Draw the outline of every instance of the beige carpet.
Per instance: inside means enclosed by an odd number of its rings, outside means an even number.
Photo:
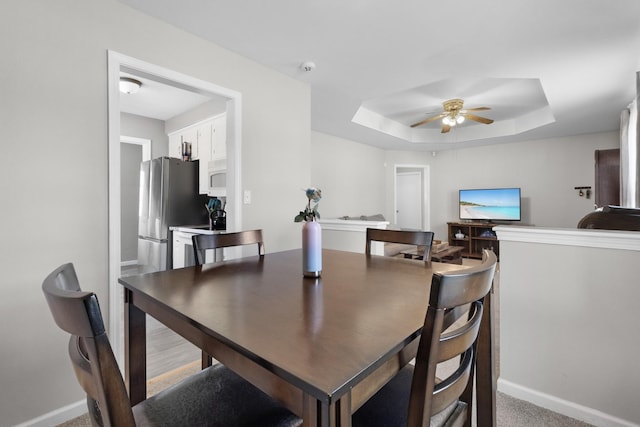
[[[539,407],[529,403],[498,392],[496,398],[497,412],[497,427],[592,427],[591,425]],[[179,371],[183,374],[190,374],[199,368],[199,361],[192,367],[186,367],[183,369],[179,369],[174,373],[169,373],[164,375],[155,383],[154,387],[159,387],[154,391],[156,392],[173,383],[181,378],[181,376],[173,376]],[[86,414],[59,425],[62,427],[91,427],[91,423],[87,414]],[[151,394],[151,383],[148,390]]]
[[[548,410],[498,392],[496,399],[497,427],[591,427],[590,425]],[[200,359],[189,364],[154,378],[148,381],[148,394],[152,395],[177,382],[184,377],[200,370]],[[59,425],[61,427],[92,427],[89,418],[86,414]]]

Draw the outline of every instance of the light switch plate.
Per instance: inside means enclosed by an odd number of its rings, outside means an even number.
[[[243,199],[243,203],[246,204],[251,204],[251,191],[249,190],[244,190]]]

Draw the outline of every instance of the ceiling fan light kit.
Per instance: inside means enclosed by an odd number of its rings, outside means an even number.
[[[435,116],[433,116],[411,125],[412,128],[426,124],[439,119],[442,119],[442,128],[441,133],[446,133],[450,131],[451,127],[461,124],[467,119],[486,124],[492,124],[494,120],[467,113],[470,111],[478,111],[489,110],[489,107],[479,107],[467,109],[463,108],[465,102],[461,99],[452,99],[443,102],[443,112]]]
[[[442,124],[450,126],[454,126],[458,124],[462,124],[465,120],[464,116],[460,114],[453,114],[445,116],[442,120]]]

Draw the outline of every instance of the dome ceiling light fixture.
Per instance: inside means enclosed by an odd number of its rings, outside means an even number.
[[[143,84],[140,81],[129,77],[120,77],[119,88],[120,92],[127,94],[133,94],[137,92]]]
[[[433,116],[411,125],[412,128],[426,124],[439,119],[442,119],[442,128],[441,133],[445,133],[449,132],[451,128],[459,124],[462,124],[467,119],[486,124],[492,124],[494,120],[468,113],[471,111],[479,111],[490,110],[490,107],[479,107],[467,109],[463,109],[464,103],[463,99],[452,99],[443,102],[443,112],[435,116]]]

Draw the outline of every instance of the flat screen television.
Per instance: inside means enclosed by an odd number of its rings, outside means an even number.
[[[459,190],[459,214],[461,220],[490,221],[521,221],[521,193],[520,188],[489,188],[487,189],[463,189]]]

